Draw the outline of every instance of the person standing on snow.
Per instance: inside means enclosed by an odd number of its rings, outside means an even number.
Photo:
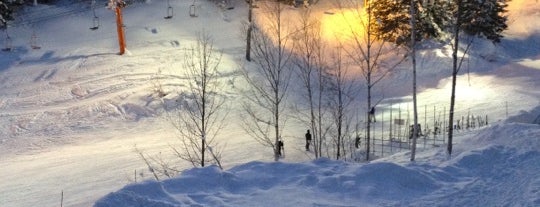
[[[306,151],[309,151],[309,147],[312,139],[312,137],[310,133],[310,131],[308,128],[306,135],[305,133],[306,145],[305,144]]]
[[[373,106],[369,112],[369,116],[368,118],[370,122],[376,122],[375,115],[375,107]]]
[[[277,143],[278,152],[278,156],[281,157],[283,156],[283,151],[284,151],[283,147],[284,149],[284,144],[282,140],[280,138]]]

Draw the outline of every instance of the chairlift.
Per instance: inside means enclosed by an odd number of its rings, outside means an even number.
[[[37,45],[37,36],[35,32],[36,31],[34,31],[31,37],[30,41],[30,45],[32,49],[36,50],[41,49],[41,47]]]
[[[169,6],[167,9],[167,16],[163,17],[166,19],[171,19],[173,16],[173,8]]]
[[[7,34],[7,30],[6,33],[6,38],[4,42],[4,48],[2,48],[2,51],[8,52],[11,51],[12,47],[12,41],[11,37]]]
[[[225,5],[224,6],[225,9],[228,10],[233,10],[234,8],[234,7],[230,0],[224,0]]]
[[[93,26],[88,29],[92,30],[96,30],[99,29],[100,23],[99,17],[95,16],[93,18]]]
[[[172,18],[174,14],[173,9],[174,8],[170,5],[169,0],[167,0],[167,6],[168,4],[167,11],[167,16],[164,17],[164,19],[170,19]]]
[[[96,4],[95,0],[93,0],[92,3],[93,19],[92,23],[93,21],[92,27],[88,28],[91,30],[96,30],[98,29],[100,25],[100,21],[98,16],[96,15],[95,8],[95,2]]]
[[[194,0],[193,4],[190,6],[190,8],[189,13],[190,17],[196,17],[198,16],[196,12],[196,8],[195,4],[196,0]]]

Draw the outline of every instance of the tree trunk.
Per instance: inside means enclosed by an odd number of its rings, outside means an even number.
[[[251,38],[253,26],[252,16],[252,12],[253,6],[252,4],[253,0],[249,0],[249,6],[248,4],[249,9],[248,14],[248,27],[246,41],[246,59],[247,61],[251,61],[251,42],[252,38]]]
[[[411,157],[410,160],[413,161],[415,160],[416,147],[418,135],[418,123],[417,100],[417,88],[416,61],[416,47],[415,49],[416,44],[415,33],[416,33],[415,28],[415,4],[414,0],[410,0],[411,30],[411,55],[413,74],[413,118],[414,120],[413,129]]]
[[[457,14],[454,31],[454,43],[452,56],[453,60],[452,84],[451,98],[449,115],[448,132],[448,139],[447,152],[449,157],[451,156],[453,144],[452,145],[453,139],[453,124],[454,118],[455,98],[456,84],[457,80],[458,66],[458,60],[457,53],[459,49],[459,36],[460,28],[461,24],[462,0],[457,0]]]
[[[366,0],[365,4],[367,4],[368,19],[367,34],[366,32],[367,38],[367,52],[366,50],[367,56],[366,54],[367,75],[366,80],[367,78],[367,115],[368,121],[367,119],[366,138],[366,161],[370,160],[370,148],[371,134],[370,136],[371,128],[371,122],[369,114],[369,112],[372,106],[371,105],[371,90],[372,86],[371,79],[372,72],[371,74],[372,68],[370,59],[371,57],[371,43],[372,45],[371,38],[371,23],[370,25],[371,19],[371,14],[370,1]]]

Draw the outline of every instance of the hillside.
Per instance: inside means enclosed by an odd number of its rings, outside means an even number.
[[[272,152],[247,136],[239,125],[242,95],[236,89],[241,78],[235,71],[243,64],[244,46],[241,30],[247,11],[244,0],[233,0],[234,10],[222,10],[213,1],[197,1],[198,18],[188,16],[192,1],[170,1],[176,15],[171,19],[165,19],[167,2],[155,0],[135,3],[124,10],[128,54],[118,56],[114,13],[102,7],[95,9],[101,24],[99,29],[91,31],[93,14],[86,2],[28,7],[7,31],[13,41],[13,51],[0,53],[0,207],[59,206],[61,194],[64,194],[64,206],[92,206],[97,201],[96,206],[133,206],[133,201],[156,206],[198,205],[203,206],[360,206],[461,206],[469,204],[480,206],[540,206],[540,181],[535,175],[540,169],[539,125],[530,125],[540,112],[540,48],[540,5],[533,0],[513,0],[510,4],[510,26],[501,45],[478,41],[467,64],[471,73],[461,72],[458,81],[458,111],[465,113],[469,110],[490,116],[490,127],[460,133],[456,139],[456,154],[447,160],[443,146],[421,150],[415,163],[408,163],[407,151],[366,164],[313,159],[302,149],[305,127],[292,120],[284,132],[287,155],[281,162],[272,162]],[[166,118],[162,102],[182,100],[182,93],[171,93],[162,100],[156,95],[156,87],[163,85],[168,92],[180,91],[185,87],[182,74],[183,52],[203,29],[211,34],[217,47],[222,50],[223,92],[230,102],[228,124],[221,134],[226,143],[224,154],[225,172],[212,167],[187,170],[177,178],[157,183],[134,151],[135,147],[149,154],[161,153],[166,157],[172,157],[168,145],[178,143],[175,132]],[[444,107],[449,101],[449,47],[420,50],[420,105]],[[382,107],[400,103],[404,107],[410,100],[408,62],[381,84],[377,98],[385,97]],[[40,50],[31,49],[29,42],[35,34]],[[293,15],[301,9],[288,8],[287,13]],[[189,163],[179,163],[180,168],[189,169]],[[363,106],[363,100],[357,100],[356,104]],[[41,20],[28,23],[28,18]]]

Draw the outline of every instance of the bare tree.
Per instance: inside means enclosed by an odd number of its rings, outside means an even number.
[[[366,123],[366,160],[370,160],[371,123],[375,120],[369,119],[369,114],[376,105],[372,105],[372,90],[374,86],[382,80],[402,62],[406,57],[397,55],[400,52],[399,47],[375,36],[372,25],[377,24],[376,18],[375,20],[371,11],[371,1],[365,1],[366,8],[356,7],[357,14],[359,22],[347,22],[352,33],[351,37],[353,44],[345,50],[350,58],[355,62],[359,69],[359,71],[365,80],[365,86],[367,91],[366,108],[365,114],[368,119]],[[353,30],[355,24],[360,24],[362,29],[359,31]],[[342,4],[337,6],[343,8]]]
[[[296,40],[294,62],[297,69],[297,73],[302,82],[304,91],[302,93],[308,106],[308,119],[304,119],[303,116],[299,117],[300,120],[308,124],[311,128],[313,141],[313,148],[316,159],[322,156],[322,146],[324,141],[325,127],[323,127],[323,94],[325,90],[325,86],[326,54],[325,55],[326,46],[323,41],[321,33],[320,22],[313,17],[310,9],[304,9],[301,13],[300,23]]]
[[[341,48],[338,48],[333,55],[334,65],[328,69],[329,83],[328,97],[329,105],[329,109],[331,112],[333,120],[333,129],[334,147],[336,158],[337,160],[341,159],[344,154],[345,156],[345,141],[350,139],[350,129],[352,117],[348,110],[354,98],[354,93],[353,80],[346,78],[351,76],[347,66],[344,62]]]
[[[255,0],[248,0],[248,24],[250,25],[247,25],[246,42],[246,53],[245,57],[247,61],[251,61],[251,42],[252,38],[251,38],[253,27],[253,1]]]
[[[451,26],[453,38],[452,47],[452,83],[450,107],[449,118],[447,154],[451,156],[453,144],[453,127],[456,90],[457,75],[462,68],[462,64],[473,43],[476,38],[485,38],[495,43],[499,43],[502,37],[501,33],[507,28],[507,21],[506,10],[509,0],[495,0],[473,1],[455,0],[453,11],[454,21]],[[462,56],[458,58],[458,52],[460,49],[460,32],[465,32],[465,47],[462,52]]]
[[[173,124],[179,133],[182,144],[177,147],[172,147],[176,155],[182,159],[188,161],[194,166],[204,167],[208,163],[214,163],[221,167],[221,151],[215,139],[219,131],[223,128],[224,120],[228,114],[223,109],[225,101],[224,97],[219,94],[219,67],[222,54],[215,49],[211,38],[207,33],[203,32],[198,35],[196,43],[186,50],[184,61],[184,68],[188,82],[188,93],[185,98],[186,100],[173,121]],[[210,155],[211,159],[206,158],[207,151]]]
[[[417,139],[418,137],[418,123],[417,100],[417,86],[416,63],[416,37],[415,22],[416,24],[415,17],[416,16],[415,7],[416,5],[414,0],[410,0],[410,25],[411,29],[410,50],[411,48],[410,55],[412,64],[413,78],[413,134],[412,139],[413,139],[410,162],[415,160]]]
[[[266,2],[260,5],[269,7],[262,9],[268,13],[260,16],[265,24],[260,27],[252,30],[252,67],[242,67],[241,71],[250,87],[245,93],[247,101],[243,104],[246,114],[244,121],[244,129],[260,143],[273,149],[275,161],[279,160],[281,152],[278,143],[282,136],[282,132],[285,119],[282,116],[285,106],[285,100],[292,72],[290,65],[291,52],[289,50],[289,36],[285,34],[282,18],[282,13],[284,8],[280,3]]]

